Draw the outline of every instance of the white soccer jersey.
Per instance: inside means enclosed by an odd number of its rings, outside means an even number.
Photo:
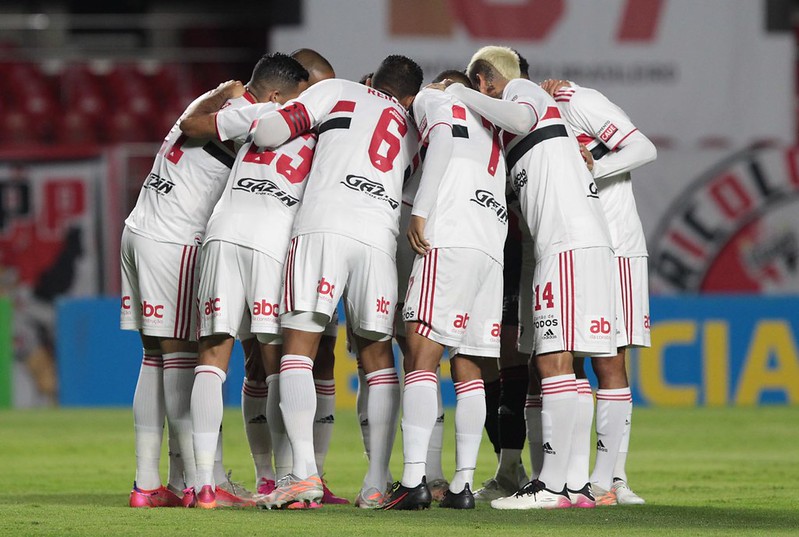
[[[145,180],[133,210],[125,221],[125,225],[138,234],[157,241],[181,244],[201,244],[205,231],[205,225],[223,189],[236,155],[234,148],[217,140],[192,139],[181,133],[179,123],[186,115],[206,94],[194,101],[181,116],[169,132],[155,158],[152,169]],[[224,107],[237,108],[253,103],[252,97],[246,93],[241,97],[227,101]]]
[[[596,160],[615,150],[624,139],[637,130],[624,111],[610,101],[598,91],[572,84],[572,87],[565,87],[556,92],[555,101],[580,143],[586,145]],[[596,180],[600,195],[600,201],[603,207],[611,235],[615,255],[626,257],[648,256],[644,233],[636,207],[630,173],[627,172]]]
[[[282,262],[285,258],[291,236],[293,222],[300,205],[313,158],[316,136],[312,134],[304,134],[271,151],[260,148],[250,141],[243,146],[238,153],[224,190],[209,220],[206,233],[206,241],[219,240],[258,250]],[[273,103],[234,110],[237,116],[253,114],[252,119],[277,108]],[[220,138],[225,139],[237,131],[220,129],[227,114],[223,111],[218,114],[217,126]],[[251,124],[245,120],[242,125]]]
[[[444,145],[450,157],[442,163],[432,162],[447,155],[427,153],[418,194],[414,202],[413,214],[426,218],[424,235],[433,248],[459,247],[476,249],[490,256],[501,265],[504,259],[503,246],[507,231],[508,216],[505,199],[505,182],[506,172],[497,128],[467,108],[454,96],[437,90],[427,89],[421,91],[414,100],[413,110],[421,135],[423,147],[427,146],[429,138],[436,129],[447,129],[445,136],[451,136],[451,144]],[[435,140],[431,146],[435,151]]]
[[[601,246],[611,247],[611,240],[596,186],[578,150],[575,137],[562,118],[553,98],[536,84],[526,79],[514,79],[505,86],[502,99],[528,105],[535,113],[538,120],[528,135],[516,136],[505,133],[505,151],[513,189],[518,193],[522,212],[535,241],[535,258],[539,259],[569,250]]]
[[[393,97],[357,83],[338,79],[330,79],[315,84],[280,110],[293,134],[316,126],[318,133],[318,141],[303,202],[295,220],[293,236],[322,232],[344,235],[382,250],[394,258],[396,249],[403,181],[410,177],[418,147],[418,133],[406,111]]]

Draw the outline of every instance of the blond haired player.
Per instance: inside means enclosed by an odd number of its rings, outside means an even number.
[[[313,502],[322,497],[322,485],[314,458],[312,427],[315,405],[311,372],[321,333],[344,293],[347,314],[369,383],[370,462],[361,492],[385,487],[398,406],[398,383],[390,344],[396,300],[396,275],[395,256],[402,182],[410,174],[419,136],[407,112],[422,81],[422,70],[411,60],[401,56],[387,56],[372,78],[372,88],[336,78],[318,83],[280,110],[261,117],[254,131],[255,144],[273,148],[317,126],[319,138],[304,200],[296,219],[285,270],[281,314],[284,342],[280,373],[281,408],[292,448],[294,465],[289,479],[259,503],[266,507],[279,507],[296,501]]]
[[[492,506],[499,509],[542,509],[571,507],[574,498],[576,505],[593,503],[588,482],[581,490],[567,491],[567,471],[574,435],[583,433],[575,429],[578,393],[572,362],[575,356],[615,354],[615,303],[611,294],[613,252],[609,233],[594,182],[581,157],[577,141],[561,116],[553,99],[535,83],[519,78],[518,56],[510,49],[503,47],[485,47],[474,55],[466,72],[479,93],[453,83],[446,89],[471,108],[504,130],[507,163],[513,187],[518,193],[522,212],[534,240],[536,266],[532,284],[536,366],[541,378],[544,452],[543,467],[539,476],[513,495],[492,501]]]
[[[609,226],[615,254],[614,273],[614,286],[617,304],[616,319],[617,354],[612,357],[596,357],[591,362],[598,379],[596,418],[597,443],[595,468],[590,478],[597,505],[644,504],[644,500],[630,489],[627,483],[625,464],[629,443],[632,408],[632,398],[625,368],[626,348],[650,346],[647,255],[644,233],[635,202],[630,171],[654,160],[657,156],[657,150],[650,140],[637,129],[625,112],[598,91],[565,81],[546,81],[542,85],[554,98],[577,138],[588,150],[589,167],[599,188],[600,198]]]
[[[235,156],[231,148],[221,142],[207,139],[193,140],[181,133],[177,122],[165,139],[145,180],[135,207],[125,222],[121,247],[122,293],[120,326],[124,329],[141,331],[144,355],[133,403],[137,461],[136,479],[130,498],[130,505],[136,507],[162,506],[180,504],[178,497],[162,485],[158,469],[165,413],[171,430],[174,430],[184,466],[185,486],[183,505],[192,506],[197,502],[193,491],[196,481],[190,409],[190,399],[197,357],[197,343],[191,341],[195,334],[199,250],[210,214],[223,189]],[[253,101],[249,93],[223,103],[228,108],[244,107]],[[261,91],[261,80],[257,64],[248,86],[255,95]],[[189,106],[180,119],[195,109],[202,97]]]
[[[411,245],[417,254],[409,281],[403,314],[409,351],[406,366],[402,421],[404,466],[403,475],[384,502],[383,509],[420,509],[430,506],[431,497],[425,478],[428,444],[436,422],[437,370],[445,347],[450,350],[457,402],[455,416],[456,442],[456,472],[440,504],[446,508],[471,509],[475,506],[471,488],[485,417],[485,392],[479,365],[481,359],[498,358],[502,301],[502,263],[508,216],[505,204],[505,170],[497,131],[492,124],[470,111],[453,96],[433,89],[425,89],[416,96],[413,109],[426,151],[419,188],[414,200],[408,236]]]

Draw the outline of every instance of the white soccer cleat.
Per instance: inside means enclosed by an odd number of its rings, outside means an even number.
[[[580,490],[574,490],[567,488],[567,492],[571,502],[572,507],[577,508],[594,508],[597,504],[592,491],[592,486],[590,483],[586,483]]]
[[[551,509],[571,508],[572,504],[565,487],[562,492],[554,492],[546,488],[544,483],[538,480],[533,480],[511,496],[494,500],[490,503],[494,509],[507,510]]]
[[[621,479],[615,478],[611,488],[611,490],[616,494],[616,500],[619,505],[641,505],[645,504],[645,500],[633,492],[625,481]]]
[[[482,488],[481,488],[474,492],[474,498],[476,502],[488,502],[513,495],[521,487],[516,487],[513,483],[507,482],[503,479],[495,476],[484,482]]]

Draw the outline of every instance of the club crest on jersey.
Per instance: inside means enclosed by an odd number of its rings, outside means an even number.
[[[238,180],[232,189],[237,190],[244,191],[260,195],[268,195],[275,198],[289,208],[299,203],[299,199],[292,196],[279,188],[279,186],[270,180],[266,179],[257,179],[244,177]]]
[[[145,181],[144,188],[152,191],[159,195],[166,195],[170,193],[176,184],[168,179],[160,177],[156,174],[150,173]]]
[[[370,197],[380,200],[386,201],[394,210],[399,206],[398,202],[386,194],[384,186],[378,183],[361,176],[352,175],[348,175],[345,180],[339,182],[348,188],[365,194]]]
[[[487,208],[495,212],[499,221],[504,224],[506,224],[508,220],[508,215],[506,207],[494,198],[493,194],[489,191],[483,190],[477,190],[471,200],[479,205]]]

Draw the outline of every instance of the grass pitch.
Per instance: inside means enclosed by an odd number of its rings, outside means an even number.
[[[423,512],[380,512],[359,510],[349,506],[327,506],[318,511],[295,512],[244,510],[129,509],[126,505],[134,474],[133,432],[131,410],[53,410],[0,412],[0,535],[37,535],[168,536],[199,535],[217,536],[312,535],[388,536],[419,535],[429,536],[498,535],[583,536],[799,535],[799,406],[713,409],[635,409],[629,471],[631,486],[648,501],[646,506],[536,512],[495,511],[484,505],[466,513],[434,508]],[[353,411],[339,411],[325,474],[333,491],[353,499],[366,469],[357,422]],[[254,480],[240,414],[231,410],[225,414],[225,461],[235,478],[250,486]],[[487,441],[483,442],[476,478],[478,484],[493,474],[495,458]],[[447,416],[444,461],[445,472],[452,473],[454,461],[454,437],[451,410]],[[399,438],[391,466],[396,476],[401,472],[401,446]]]

